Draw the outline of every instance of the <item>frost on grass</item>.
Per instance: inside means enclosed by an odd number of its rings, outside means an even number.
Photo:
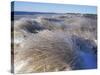
[[[66,14],[62,15],[55,15],[47,17],[48,16],[38,16],[34,18],[25,18],[25,17],[14,21],[14,32],[13,30],[14,36],[14,60],[15,72],[18,73],[22,73],[41,72],[62,71],[70,70],[89,69],[93,69],[97,67],[97,24],[96,22],[97,20],[95,15],[91,15],[73,14]]]

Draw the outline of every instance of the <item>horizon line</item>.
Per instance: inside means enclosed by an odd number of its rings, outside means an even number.
[[[45,12],[33,11],[10,11],[13,12],[24,12],[33,13],[37,12],[38,13],[48,13],[61,14],[93,14],[97,15],[97,13],[85,13],[73,12]]]

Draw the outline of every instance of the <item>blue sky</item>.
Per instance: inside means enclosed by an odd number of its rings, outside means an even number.
[[[42,3],[36,2],[38,3],[34,2],[29,2],[15,1],[14,4],[14,11],[22,11],[35,12],[48,12],[61,13],[85,13],[96,14],[97,12],[97,7],[96,6],[92,6],[80,5],[76,5],[62,4],[46,3]]]

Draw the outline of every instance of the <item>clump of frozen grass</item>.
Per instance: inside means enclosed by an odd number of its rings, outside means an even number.
[[[14,29],[17,31],[22,31],[26,32],[35,33],[36,32],[44,29],[37,21],[30,19],[23,18],[19,20],[14,22]]]
[[[70,38],[70,34],[66,36],[63,32],[54,32],[46,30],[44,30],[42,31],[37,34],[31,36],[20,45],[22,45],[20,49],[15,56],[16,59],[14,60],[16,61],[15,64],[19,64],[17,63],[20,62],[22,60],[26,62],[27,62],[27,64],[25,64],[22,68],[18,69],[22,71],[22,72],[40,72],[44,70],[45,69],[45,71],[53,71],[51,70],[55,71],[55,69],[59,71],[62,70],[67,69],[65,70],[71,69],[72,66],[71,65],[75,63],[75,59],[77,58],[77,55],[75,55],[75,50],[74,52],[72,45],[73,47],[73,44]],[[38,69],[39,66],[41,68],[40,71]],[[32,70],[27,70],[30,68],[32,68]],[[46,65],[45,66],[45,67],[42,66]],[[48,68],[45,68],[46,66]],[[28,63],[30,63],[31,61],[31,64]],[[49,68],[48,66],[49,64]]]

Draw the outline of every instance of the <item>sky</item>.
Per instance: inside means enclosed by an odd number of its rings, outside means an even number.
[[[34,12],[46,12],[61,13],[83,13],[96,14],[97,12],[97,7],[95,6],[79,5],[75,5],[65,4],[60,4],[50,3],[46,3],[32,2],[26,2],[18,1],[14,1],[14,10],[11,11],[19,11]]]

